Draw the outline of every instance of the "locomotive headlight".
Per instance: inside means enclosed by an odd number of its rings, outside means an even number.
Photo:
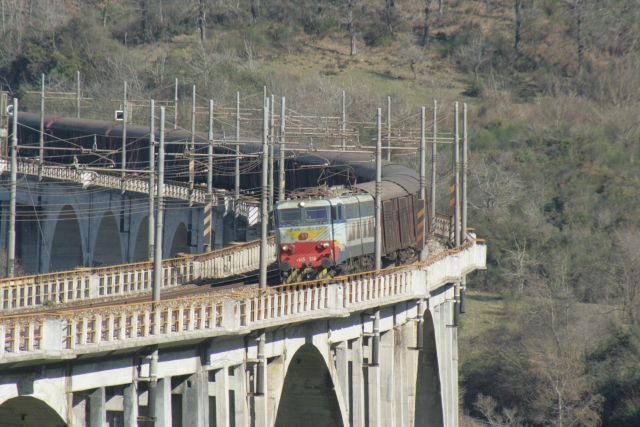
[[[317,248],[319,250],[321,250],[329,248],[330,244],[328,242],[318,243]]]
[[[281,251],[287,253],[292,254],[294,250],[294,247],[289,245],[285,245],[287,244],[280,246]]]

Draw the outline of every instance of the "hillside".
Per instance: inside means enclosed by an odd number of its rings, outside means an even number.
[[[175,77],[181,81],[182,98],[188,99],[192,85],[197,85],[199,97],[232,105],[237,90],[249,97],[262,92],[263,85],[292,104],[316,114],[338,111],[342,89],[347,91],[353,119],[369,118],[391,95],[394,114],[405,116],[436,99],[447,109],[454,100],[467,102],[470,109],[470,222],[489,243],[489,270],[470,278],[469,289],[481,292],[472,296],[461,330],[461,375],[466,425],[640,426],[640,375],[636,370],[640,353],[640,135],[638,120],[640,97],[640,11],[635,0],[408,0],[350,1],[168,0],[17,1],[3,14],[0,49],[0,87],[26,100],[28,90],[38,90],[43,72],[51,89],[74,91],[76,72],[80,70],[87,96],[117,99],[126,80],[135,99],[171,98]],[[354,27],[356,53],[351,55],[350,22]]]

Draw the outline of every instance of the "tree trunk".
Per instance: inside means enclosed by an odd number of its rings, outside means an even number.
[[[250,3],[250,8],[252,19],[254,21],[254,23],[258,16],[258,9],[259,5],[258,4],[258,0],[251,0]]]
[[[520,54],[521,36],[521,32],[522,10],[522,0],[515,0],[515,26],[514,49],[516,54]]]
[[[584,53],[584,43],[582,37],[582,5],[580,0],[576,0],[575,4],[576,22],[576,41],[577,49],[578,69],[578,73],[581,73],[583,65]]]
[[[357,52],[356,49],[356,37],[355,28],[353,20],[353,4],[355,0],[348,0],[347,4],[348,6],[347,29],[349,33],[350,37],[350,55],[355,56]]]
[[[395,13],[395,0],[386,0],[385,13],[385,19],[388,30],[391,35],[393,32],[393,24]]]
[[[142,38],[145,42],[150,40],[150,36],[149,15],[149,0],[139,0],[139,5],[141,13],[141,24]]]
[[[201,42],[204,42],[206,39],[205,29],[206,23],[206,0],[199,0],[198,24],[199,27],[200,37]]]
[[[102,16],[102,23],[103,27],[106,27],[108,18],[108,9],[110,4],[110,0],[106,0],[102,3],[104,4]]]
[[[431,0],[425,0],[424,16],[424,20],[423,29],[421,40],[421,46],[425,48],[429,45],[429,24]]]
[[[4,34],[6,31],[5,12],[5,0],[1,0],[1,9],[2,33]]]

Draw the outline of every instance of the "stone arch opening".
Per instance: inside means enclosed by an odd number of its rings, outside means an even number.
[[[187,228],[184,223],[180,223],[176,229],[173,238],[170,252],[168,257],[172,257],[179,253],[186,253],[190,252],[188,241],[188,232]]]
[[[73,269],[79,266],[83,266],[83,253],[80,226],[75,211],[69,204],[63,207],[58,216],[52,241],[49,266],[49,271],[57,271]]]
[[[149,252],[149,237],[148,228],[149,220],[146,216],[141,222],[139,226],[136,238],[135,243],[134,255],[132,260],[133,262],[144,261],[148,260],[150,255]]]
[[[95,245],[93,253],[93,264],[97,266],[119,264],[123,263],[122,251],[120,237],[120,232],[117,219],[112,211],[107,211],[103,216],[96,236]]]
[[[43,426],[54,427],[64,427],[66,424],[56,411],[40,399],[28,396],[22,396],[6,400],[0,407],[0,420],[2,420],[2,425],[28,427],[39,427]]]
[[[422,427],[443,426],[443,411],[439,370],[434,325],[431,314],[428,310],[424,313],[423,326],[423,348],[419,351],[418,360],[418,369],[416,382],[415,417],[415,427]]]
[[[344,426],[333,382],[330,373],[322,356],[312,344],[305,344],[294,355],[286,374],[278,408],[275,427],[331,427]]]

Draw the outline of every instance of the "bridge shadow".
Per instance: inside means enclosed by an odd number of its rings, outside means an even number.
[[[441,384],[439,374],[439,366],[437,356],[434,326],[430,312],[426,311],[424,315],[423,338],[423,347],[418,356],[418,365],[415,408],[415,427],[434,427],[443,425],[443,409],[441,391]]]
[[[312,344],[305,344],[295,354],[290,364],[286,375],[275,423],[275,427],[340,427],[344,426],[332,379],[322,356]]]
[[[0,407],[0,425],[5,426],[36,427],[48,426],[49,427],[63,427],[67,425],[54,410],[42,400],[29,396],[22,396],[6,400]]]

